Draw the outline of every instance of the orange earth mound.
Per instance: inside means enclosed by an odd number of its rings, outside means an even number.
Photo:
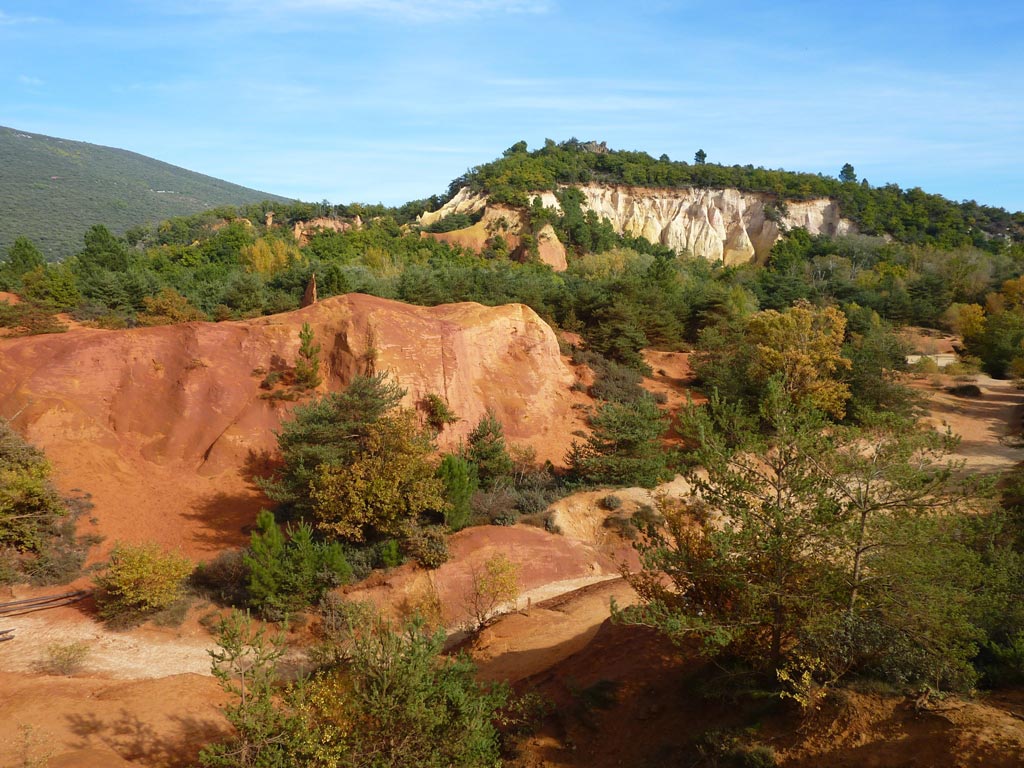
[[[96,507],[87,529],[112,541],[153,541],[199,558],[246,541],[245,529],[265,500],[250,481],[275,446],[274,432],[295,404],[266,398],[261,383],[270,371],[289,371],[297,356],[299,328],[308,321],[322,346],[323,392],[340,390],[370,361],[377,371],[388,371],[408,392],[404,403],[413,408],[429,393],[441,395],[462,421],[447,427],[438,442],[445,448],[459,443],[489,408],[496,413],[510,442],[534,449],[538,460],[561,463],[576,431],[584,427],[580,412],[572,407],[582,396],[569,390],[575,375],[560,355],[554,333],[530,308],[516,304],[493,308],[470,303],[425,308],[363,295],[334,297],[294,312],[239,322],[201,323],[117,331],[77,328],[63,334],[0,339],[0,414],[49,456],[60,490],[87,493]]]

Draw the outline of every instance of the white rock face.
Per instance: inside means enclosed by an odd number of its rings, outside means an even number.
[[[781,234],[779,225],[767,217],[765,208],[772,200],[771,196],[732,189],[713,190],[692,188],[662,189],[598,185],[579,186],[584,196],[584,207],[609,220],[617,232],[643,237],[651,242],[663,244],[681,253],[686,252],[711,260],[720,260],[727,265],[766,261],[772,246]],[[779,220],[788,228],[802,227],[812,234],[841,235],[857,231],[853,223],[841,217],[836,201],[826,198],[787,203],[788,213]],[[420,223],[426,226],[447,214],[475,212],[486,205],[486,197],[463,189],[439,211],[422,215]],[[543,192],[538,195],[545,206],[560,209],[553,192]]]
[[[486,207],[488,201],[485,195],[472,192],[469,187],[463,187],[456,195],[437,211],[425,212],[418,217],[419,226],[428,227],[446,216],[456,214],[464,214],[471,215]]]

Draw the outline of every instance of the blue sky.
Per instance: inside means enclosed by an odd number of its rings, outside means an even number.
[[[1024,211],[1024,2],[767,2],[496,0],[0,0],[0,125],[132,150],[233,182],[300,199],[399,203],[444,191],[451,179],[523,138],[534,148],[548,138],[604,139],[610,146],[689,160],[702,147],[712,161],[836,174],[845,161],[875,185],[888,182]]]

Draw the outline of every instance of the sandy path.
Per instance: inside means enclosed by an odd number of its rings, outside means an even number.
[[[937,427],[948,425],[954,434],[962,439],[955,454],[964,460],[968,469],[980,472],[997,472],[1004,471],[1024,460],[1024,448],[1018,444],[1024,413],[1024,392],[1016,388],[1013,381],[995,379],[980,375],[973,378],[982,391],[981,398],[958,397],[947,392],[945,388],[953,383],[950,377],[936,377],[935,381],[915,383],[915,387],[926,393],[930,399],[928,405],[929,421]]]

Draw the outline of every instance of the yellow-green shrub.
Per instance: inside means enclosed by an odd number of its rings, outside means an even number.
[[[94,579],[98,590],[97,601],[101,616],[106,620],[139,618],[168,607],[183,596],[184,582],[192,569],[191,561],[176,554],[163,551],[155,544],[128,545],[119,543],[112,552],[105,572]]]

